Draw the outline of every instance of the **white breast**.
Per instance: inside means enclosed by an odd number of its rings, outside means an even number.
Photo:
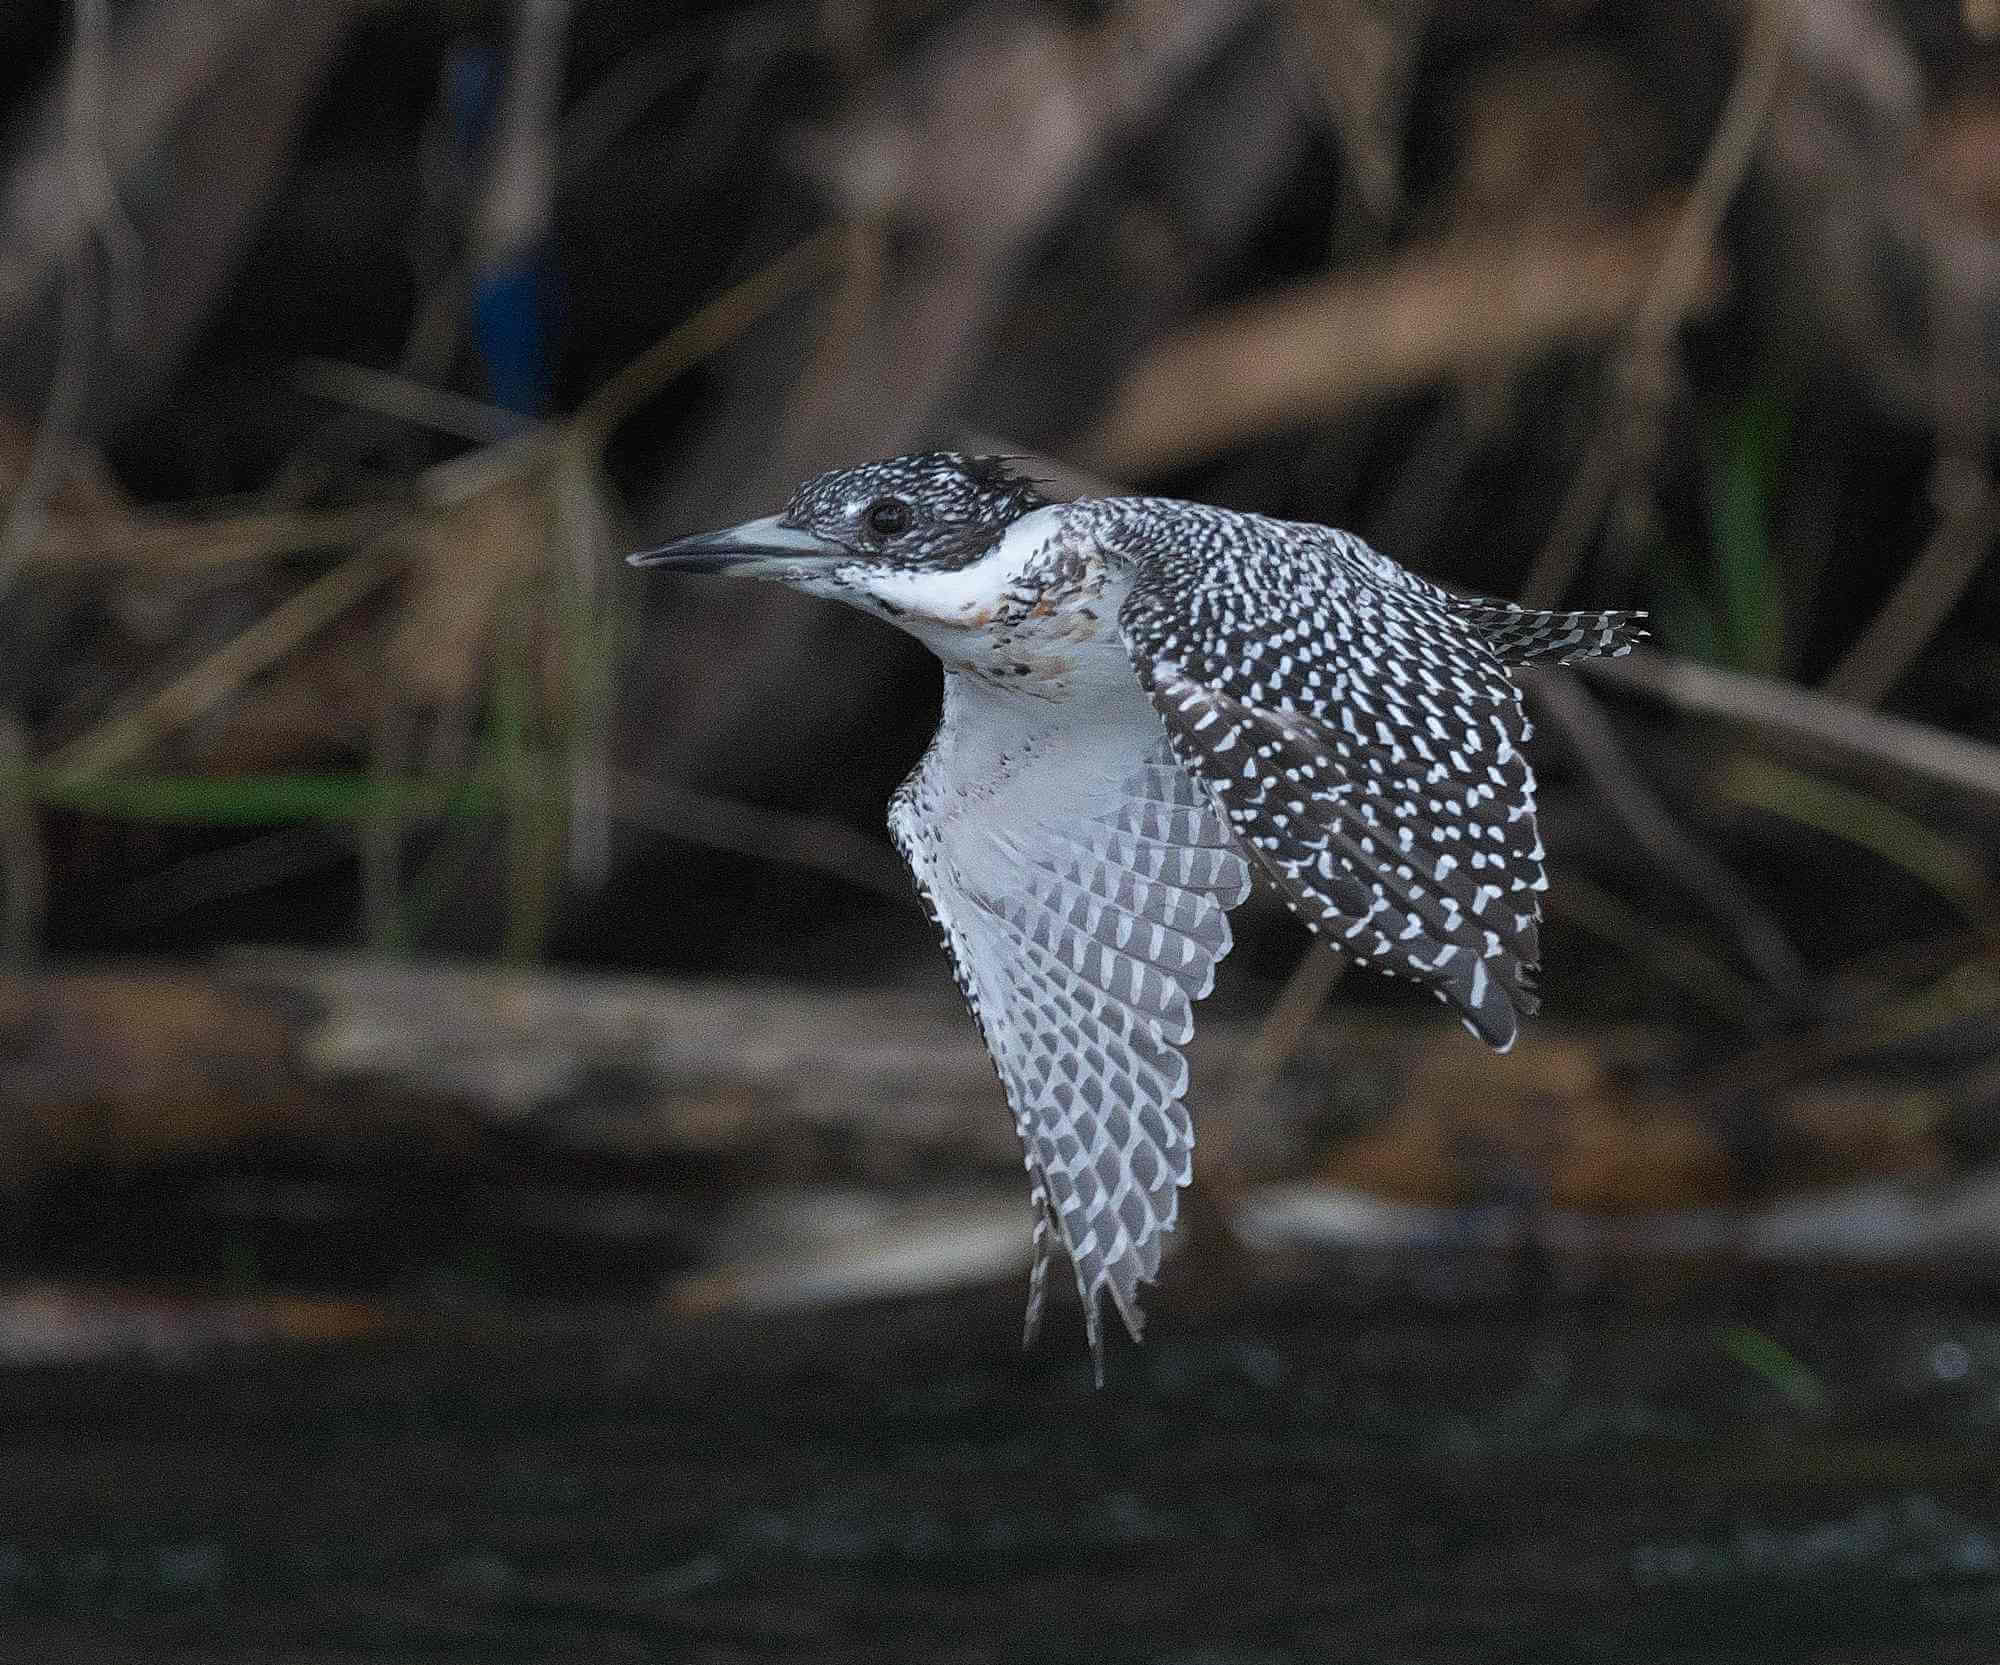
[[[1057,703],[993,687],[983,680],[947,669],[943,717],[933,746],[920,768],[929,813],[939,820],[938,832],[963,821],[1000,834],[1003,845],[1012,821],[1022,817],[1040,823],[1090,819],[1115,805],[1121,784],[1160,738],[1160,723],[1127,661],[1117,681],[1092,679],[1085,691]],[[961,841],[961,851],[992,850],[996,846],[982,838]],[[965,876],[1004,885],[1015,881],[998,872]]]

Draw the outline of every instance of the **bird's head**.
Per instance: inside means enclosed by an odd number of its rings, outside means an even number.
[[[911,617],[943,623],[979,589],[980,564],[996,552],[1010,526],[1049,502],[1031,481],[1013,471],[1004,458],[933,451],[826,472],[801,485],[781,512],[720,531],[689,537],[628,557],[632,564],[690,572],[723,572],[775,581],[814,594],[843,600],[907,624]],[[1005,575],[994,573],[996,593]]]

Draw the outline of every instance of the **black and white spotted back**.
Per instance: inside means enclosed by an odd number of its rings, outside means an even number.
[[[1134,560],[1135,579],[1119,615],[1136,671],[1164,721],[1177,758],[1210,788],[1237,835],[1304,921],[1356,962],[1421,983],[1455,1007],[1474,1034],[1504,1050],[1537,1005],[1539,894],[1546,887],[1524,710],[1505,665],[1623,651],[1630,645],[1623,614],[1550,615],[1452,597],[1343,532],[1160,499],[1112,499],[1086,506],[1090,536]]]

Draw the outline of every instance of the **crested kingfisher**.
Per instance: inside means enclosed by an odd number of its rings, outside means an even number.
[[[802,485],[780,513],[631,555],[633,565],[761,578],[862,609],[916,636],[945,666],[942,720],[930,747],[894,796],[888,823],[947,947],[1014,1114],[1030,1178],[1034,1252],[1024,1333],[1033,1342],[1056,1249],[1072,1263],[1099,1382],[1106,1292],[1136,1341],[1143,1325],[1136,1289],[1155,1276],[1193,1156],[1183,1047],[1232,937],[1227,917],[1261,873],[1296,915],[1347,959],[1431,988],[1479,1039],[1504,1052],[1535,1007],[1539,894],[1546,888],[1523,706],[1511,669],[1629,652],[1639,614],[1543,612],[1447,592],[1342,531],[1154,496],[1051,502],[1002,458],[933,452],[827,472]]]

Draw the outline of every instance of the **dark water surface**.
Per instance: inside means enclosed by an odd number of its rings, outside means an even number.
[[[1148,1661],[1163,1665],[1275,1665],[1295,1661],[1998,1661],[2000,1647],[2000,1298],[1984,1290],[1800,1274],[1593,1297],[1525,1313],[1500,1305],[1361,1299],[1338,1278],[1195,1311],[1162,1297],[1147,1347],[1116,1351],[1105,1391],[1093,1392],[1068,1310],[1036,1355],[1017,1353],[1018,1291],[996,1290],[844,1311],[659,1323],[629,1313],[490,1320],[311,1350],[216,1354],[196,1368],[50,1367],[0,1374],[0,1659],[85,1661]]]

